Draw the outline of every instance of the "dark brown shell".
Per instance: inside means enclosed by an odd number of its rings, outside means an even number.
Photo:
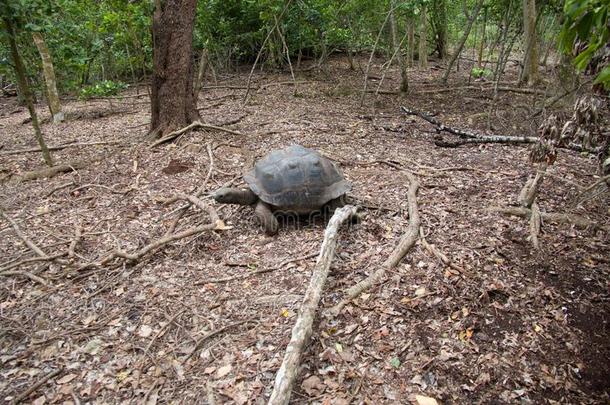
[[[331,200],[339,197],[351,190],[351,183],[344,178],[340,170],[334,163],[317,152],[299,145],[293,145],[284,149],[273,151],[256,163],[254,167],[244,178],[254,193],[258,195],[261,200],[278,208],[301,210],[318,209]]]

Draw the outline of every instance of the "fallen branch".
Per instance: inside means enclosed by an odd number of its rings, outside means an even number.
[[[462,139],[454,141],[449,141],[442,139],[435,139],[434,142],[435,145],[440,147],[453,148],[468,144],[481,144],[490,143],[513,144],[528,144],[535,143],[528,137],[497,136],[488,136],[480,135],[476,138],[472,138]]]
[[[192,235],[206,231],[215,230],[221,230],[226,228],[219,228],[217,223],[211,223],[187,229],[187,230],[169,235],[159,239],[145,246],[134,253],[129,253],[119,250],[117,250],[113,253],[114,257],[120,257],[132,261],[139,261],[140,258],[153,250],[174,241],[185,238]],[[107,263],[109,260],[104,259],[103,261]]]
[[[105,142],[101,141],[99,142],[76,142],[53,146],[48,146],[48,151],[54,151],[61,150],[66,148],[96,145],[112,145],[121,143],[117,141],[113,141]],[[34,152],[40,152],[42,148],[27,148],[29,149],[11,150],[0,152],[0,155],[10,155],[27,153]]]
[[[25,181],[34,180],[40,178],[50,178],[62,173],[74,171],[81,169],[105,159],[107,155],[102,156],[91,160],[83,160],[70,163],[57,165],[23,173],[24,174],[13,176],[12,180],[17,181]]]
[[[301,355],[311,334],[313,321],[319,302],[323,288],[329,272],[330,265],[335,253],[339,227],[352,216],[356,214],[356,207],[348,205],[335,211],[327,226],[319,255],[297,319],[292,330],[292,335],[281,366],[276,375],[274,388],[270,398],[268,404],[288,404],[293,386],[297,376]]]
[[[194,121],[194,122],[183,128],[172,132],[153,142],[150,146],[151,148],[174,139],[178,137],[191,129],[200,128],[215,130],[224,132],[239,136],[243,136],[242,133],[221,127],[207,124],[203,124],[202,122],[198,121]]]
[[[533,143],[538,142],[538,137],[532,137],[522,136],[524,137],[499,135],[493,136],[483,135],[446,126],[436,119],[431,116],[424,113],[409,109],[403,106],[400,109],[407,115],[415,115],[425,120],[436,127],[436,132],[447,132],[460,137],[461,138],[468,138],[472,139],[485,140],[492,143],[492,139],[496,138],[499,142],[508,143],[506,142],[517,143]]]
[[[344,306],[363,292],[379,282],[384,276],[386,271],[397,266],[400,261],[408,251],[415,244],[418,239],[421,220],[419,215],[417,201],[417,192],[419,187],[419,183],[413,174],[405,171],[410,183],[409,189],[407,193],[409,217],[409,224],[407,230],[401,238],[397,246],[379,269],[365,279],[345,291],[345,298],[327,312],[327,316],[334,317],[340,313]]]
[[[28,278],[45,286],[48,286],[48,282],[43,278],[36,275],[30,272],[26,271],[19,271],[7,270],[9,271],[4,271],[0,272],[0,276],[6,276],[4,277],[13,276],[23,276]]]

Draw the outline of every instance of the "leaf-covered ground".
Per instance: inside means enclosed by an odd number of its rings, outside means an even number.
[[[302,71],[296,90],[288,73],[257,73],[247,106],[241,105],[247,73],[233,74],[208,83],[200,98],[202,121],[242,132],[242,136],[215,131],[193,131],[174,142],[150,149],[145,141],[149,112],[145,87],[133,89],[122,99],[65,102],[67,121],[57,126],[46,122],[42,127],[48,144],[108,142],[62,149],[52,154],[57,162],[92,161],[87,167],[51,178],[19,183],[10,178],[42,165],[39,153],[5,154],[9,151],[36,146],[26,110],[12,98],[0,98],[0,204],[4,213],[48,256],[75,251],[54,261],[26,262],[0,277],[0,401],[9,402],[32,387],[26,403],[264,403],[268,399],[323,237],[324,222],[288,224],[272,239],[262,234],[249,207],[214,205],[230,230],[205,232],[171,243],[144,256],[137,264],[116,258],[104,265],[79,269],[117,249],[132,252],[163,236],[175,220],[181,202],[165,205],[162,201],[178,192],[192,193],[202,184],[211,166],[207,146],[214,153],[207,193],[228,182],[243,186],[240,175],[268,151],[296,143],[319,150],[338,162],[353,185],[352,195],[364,206],[361,223],[343,231],[321,304],[322,311],[339,301],[344,289],[363,279],[383,262],[407,227],[407,177],[395,165],[414,172],[421,184],[418,200],[426,240],[445,254],[459,270],[445,266],[418,243],[381,284],[358,298],[333,320],[319,318],[301,365],[292,403],[412,403],[417,393],[447,403],[607,403],[610,389],[609,291],[610,239],[607,233],[544,222],[538,252],[530,246],[528,221],[493,214],[487,208],[515,204],[520,189],[534,170],[529,164],[527,147],[494,145],[436,148],[431,126],[417,118],[401,115],[399,105],[432,112],[445,124],[483,131],[492,94],[490,83],[468,82],[461,72],[451,85],[455,90],[435,92],[441,69],[410,70],[412,95],[368,94],[360,107],[361,73],[348,70],[346,60],[334,59],[326,71]],[[609,227],[608,192],[579,204],[582,189],[596,181],[597,165],[595,158],[561,150],[556,163],[550,168],[538,200],[542,211],[580,214]],[[544,95],[502,92],[492,121],[496,134],[533,135],[543,116],[528,118]],[[0,269],[35,256],[5,218],[0,221]],[[209,222],[207,213],[191,207],[176,226],[178,231]],[[570,100],[563,100],[552,109],[566,119],[571,113]],[[382,84],[386,90],[398,87],[394,68]],[[382,77],[382,63],[373,66],[372,75]],[[43,118],[49,116],[42,104],[38,107]],[[32,386],[52,374],[39,388]]]

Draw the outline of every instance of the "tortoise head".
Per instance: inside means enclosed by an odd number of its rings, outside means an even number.
[[[219,203],[230,204],[250,205],[255,203],[258,199],[255,193],[249,189],[225,188],[220,188],[214,193],[213,197],[215,201]]]

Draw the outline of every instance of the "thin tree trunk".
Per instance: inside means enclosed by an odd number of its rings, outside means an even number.
[[[151,103],[151,137],[155,138],[184,127],[199,119],[193,89],[194,68],[192,39],[197,0],[164,0],[156,0],[152,26],[153,38],[153,67]]]
[[[486,29],[487,21],[488,9],[486,6],[484,9],[483,19],[482,30],[481,39],[478,51],[478,56],[477,65],[480,69],[482,65],[483,54],[483,51],[485,46],[486,38]]]
[[[419,50],[419,68],[423,69],[427,68],[428,64],[427,57],[427,22],[426,7],[422,6],[420,18],[420,27]]]
[[[53,123],[61,123],[64,119],[64,115],[62,111],[61,105],[56,85],[56,79],[52,59],[47,46],[42,35],[38,31],[31,34],[41,57],[46,86],[48,103],[53,119]]]
[[[194,89],[194,96],[196,104],[201,88],[203,87],[205,76],[207,72],[209,64],[209,59],[208,52],[207,48],[204,48],[201,54],[197,77],[195,82]]]
[[[407,65],[412,68],[414,60],[415,39],[414,35],[415,27],[415,22],[413,17],[409,16],[406,21],[407,27]]]
[[[8,40],[15,71],[17,78],[20,91],[24,98],[32,120],[32,124],[35,132],[35,136],[41,149],[44,160],[48,166],[52,166],[53,162],[49,151],[44,140],[41,132],[37,115],[35,110],[33,98],[28,82],[23,63],[19,54],[16,42],[14,29],[10,17],[4,17],[3,19],[6,27]]]
[[[401,79],[399,91],[402,93],[408,92],[408,80],[406,66],[403,58],[402,51],[398,38],[397,25],[395,17],[396,0],[391,0],[390,7],[390,21],[392,42],[394,49],[394,53],[398,60],[401,75]]]
[[[538,63],[538,44],[536,32],[536,11],[535,0],[523,0],[523,9],[524,35],[526,46],[523,63],[523,69],[520,80],[520,83],[524,83],[531,84],[535,83],[539,80]]]
[[[485,0],[479,0],[475,7],[475,10],[471,14],[469,19],[465,30],[459,43],[452,56],[441,80],[443,84],[447,83],[448,76],[451,70],[453,65],[461,52],[466,41],[469,35],[472,28],[473,24],[476,19],[484,1]]]

